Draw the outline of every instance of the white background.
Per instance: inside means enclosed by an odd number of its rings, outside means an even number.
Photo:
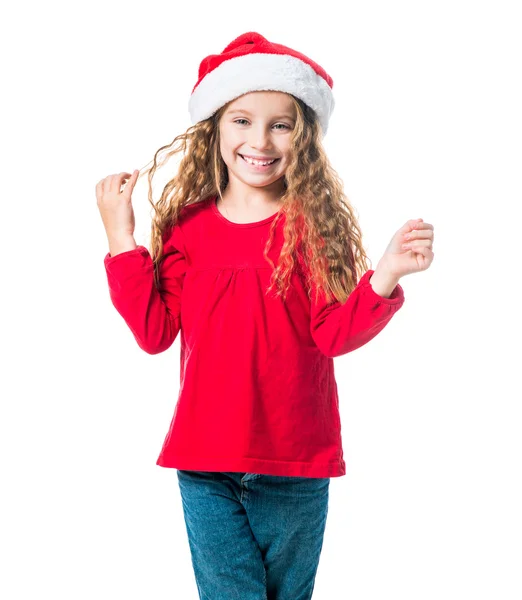
[[[329,517],[313,599],[388,600],[520,600],[522,596],[522,507],[520,222],[522,146],[521,21],[518,2],[332,2],[149,2],[28,2],[11,5],[2,15],[2,182],[1,229],[3,236],[1,416],[0,597],[9,599],[198,599],[175,471],[155,464],[173,413],[179,382],[179,338],[167,352],[152,356],[142,352],[110,301],[103,259],[109,248],[96,203],[95,185],[103,176],[146,166],[156,150],[190,126],[187,105],[202,57],[222,50],[237,35],[251,30],[308,54],[333,77],[336,106],[324,144],[359,215],[365,245],[374,267],[395,231],[408,219],[420,217],[435,226],[434,261],[429,270],[401,279],[407,301],[381,334],[365,347],[336,359],[347,476],[331,480]],[[149,245],[150,207],[144,178],[134,192],[137,243]]]

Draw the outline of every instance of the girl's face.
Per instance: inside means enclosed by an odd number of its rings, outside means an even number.
[[[235,178],[249,186],[258,188],[270,185],[283,177],[290,160],[291,148],[291,135],[296,122],[296,109],[290,96],[285,93],[273,91],[248,93],[234,100],[227,108],[220,120],[220,151],[228,170],[229,179]]]

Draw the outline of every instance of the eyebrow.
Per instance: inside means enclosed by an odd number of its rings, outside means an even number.
[[[240,114],[238,113],[245,114],[251,116],[252,116],[252,113],[244,109],[235,109],[228,112],[229,115],[236,114]],[[273,117],[274,119],[283,118],[285,117],[290,119],[295,120],[293,116],[291,114],[287,113],[282,113]]]

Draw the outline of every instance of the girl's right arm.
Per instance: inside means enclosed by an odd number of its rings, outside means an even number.
[[[137,178],[138,171],[134,171],[124,190],[120,192],[120,188],[127,173],[110,176],[98,183],[96,190],[98,204],[109,242],[110,250],[104,260],[111,299],[115,307],[127,324],[140,347],[149,354],[157,354],[166,350],[172,345],[181,327],[180,309],[182,288],[186,269],[185,251],[181,229],[177,224],[163,234],[163,254],[159,269],[159,290],[155,285],[152,259],[146,247],[136,244],[133,237],[134,227],[134,216],[131,203],[131,193]]]
[[[164,241],[163,254],[159,269],[160,287],[158,291],[154,282],[152,259],[146,247],[139,245],[134,249],[122,252],[114,256],[108,253],[104,260],[112,303],[128,325],[140,347],[149,354],[157,354],[165,351],[172,345],[181,328],[181,297],[186,269],[186,264],[181,229],[176,224]]]

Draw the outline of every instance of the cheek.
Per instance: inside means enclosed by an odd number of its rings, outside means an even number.
[[[221,143],[224,148],[229,151],[234,151],[236,147],[242,143],[241,136],[237,131],[232,131],[228,130],[221,135]]]
[[[220,143],[220,148],[222,157],[225,162],[229,163],[234,160],[234,147],[231,143],[229,136],[225,139],[221,138]]]
[[[292,150],[291,145],[289,140],[288,142],[284,143],[279,146],[279,150],[284,157],[285,161],[288,162],[290,161],[292,153]]]
[[[288,151],[283,152],[283,161],[286,169],[286,167],[291,162],[292,158],[292,154],[290,150],[286,150]]]

